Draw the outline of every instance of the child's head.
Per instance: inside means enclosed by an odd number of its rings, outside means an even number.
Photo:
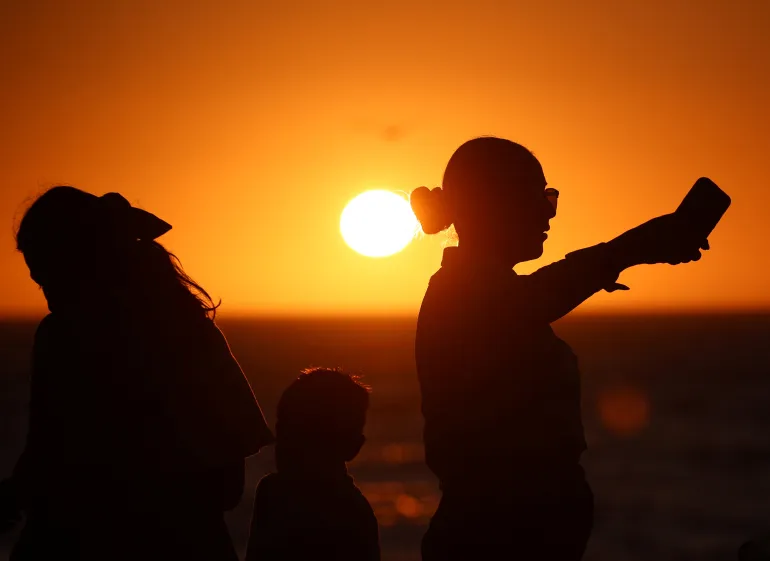
[[[284,392],[278,404],[276,428],[277,447],[276,458],[280,471],[281,463],[291,458],[306,458],[311,456],[318,460],[339,461],[346,462],[352,460],[359,452],[364,442],[363,430],[369,403],[369,391],[356,377],[335,369],[315,368],[305,370]]]

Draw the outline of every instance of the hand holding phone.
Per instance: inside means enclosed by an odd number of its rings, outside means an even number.
[[[705,177],[700,177],[684,198],[674,214],[685,220],[695,237],[706,240],[719,222],[731,203],[731,198],[711,180]]]
[[[622,264],[621,269],[641,264],[667,263],[671,265],[700,260],[701,255],[700,250],[709,248],[707,239],[731,204],[731,198],[708,178],[702,177],[692,187],[674,213],[657,217],[624,233],[608,244],[613,248],[616,260]],[[627,289],[627,286],[615,283],[606,290]]]

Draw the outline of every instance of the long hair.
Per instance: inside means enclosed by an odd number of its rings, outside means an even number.
[[[179,258],[155,240],[147,241],[139,240],[135,249],[132,269],[140,275],[134,281],[144,287],[145,295],[150,297],[154,294],[158,296],[170,296],[183,307],[193,310],[197,309],[212,320],[215,318],[217,309],[222,302],[215,303],[209,293],[185,271]],[[144,276],[147,272],[151,272],[148,276]]]
[[[219,303],[215,304],[209,293],[185,272],[179,259],[154,239],[171,229],[169,225],[148,212],[133,207],[120,195],[113,193],[100,197],[69,186],[58,186],[50,189],[37,198],[25,212],[16,233],[16,247],[24,255],[33,278],[48,293],[63,281],[72,284],[72,271],[77,271],[81,281],[94,280],[100,288],[118,288],[123,296],[132,295],[138,299],[137,304],[167,309],[170,305],[178,310],[202,314],[214,320]]]

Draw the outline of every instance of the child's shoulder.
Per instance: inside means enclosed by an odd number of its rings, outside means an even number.
[[[349,478],[349,483],[348,492],[356,506],[358,511],[361,515],[374,516],[374,513],[370,503],[359,487],[354,482],[353,478]]]
[[[254,506],[255,509],[267,509],[271,510],[279,507],[286,502],[287,488],[279,474],[275,473],[269,473],[260,479],[256,487],[255,493]]]

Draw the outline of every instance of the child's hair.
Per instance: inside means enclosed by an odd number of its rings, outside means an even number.
[[[338,450],[342,453],[361,438],[369,405],[369,388],[361,383],[358,376],[353,376],[338,369],[320,368],[310,368],[302,371],[300,375],[285,391],[279,401],[277,411],[276,436],[279,443],[287,444],[293,447],[304,447],[331,450]]]

